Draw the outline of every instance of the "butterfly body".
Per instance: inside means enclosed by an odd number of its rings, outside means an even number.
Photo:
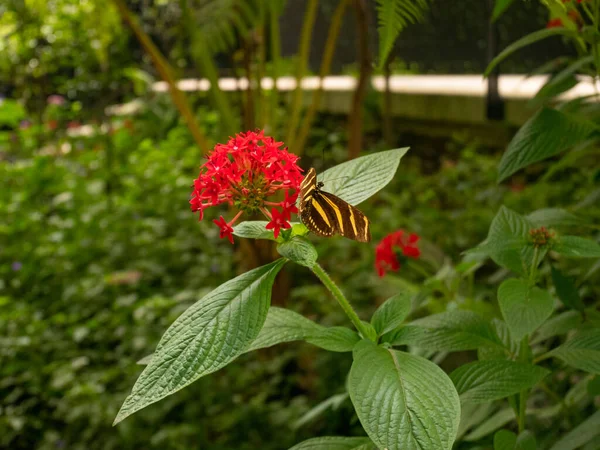
[[[318,182],[315,169],[311,168],[307,173],[300,186],[300,193],[299,212],[302,221],[307,228],[319,236],[328,237],[337,234],[361,242],[367,242],[371,240],[369,219],[361,211],[338,197],[322,190],[324,183]]]

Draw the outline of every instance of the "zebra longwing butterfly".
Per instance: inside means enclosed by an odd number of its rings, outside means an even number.
[[[335,234],[360,242],[369,242],[371,238],[369,220],[362,212],[338,197],[322,190],[323,182],[317,182],[316,170],[312,167],[307,173],[300,186],[300,194],[299,211],[301,220],[308,229],[320,236],[329,237]]]

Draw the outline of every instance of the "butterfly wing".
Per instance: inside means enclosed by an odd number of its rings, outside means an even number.
[[[329,206],[330,210],[326,210],[330,216],[335,216],[333,221],[335,232],[347,238],[361,242],[370,242],[371,238],[370,227],[370,223],[368,219],[361,211],[338,197],[332,194],[325,192],[320,192],[318,198],[319,203],[324,206],[325,202]]]
[[[369,242],[371,238],[369,220],[361,211],[334,195],[320,190],[317,186],[316,170],[312,167],[307,173],[300,186],[300,196],[299,209],[301,220],[309,230],[320,236],[329,237],[337,233],[347,238],[362,242]]]

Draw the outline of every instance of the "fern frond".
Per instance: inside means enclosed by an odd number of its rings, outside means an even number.
[[[425,12],[429,10],[429,0],[377,0],[378,31],[379,35],[379,66],[381,67],[385,62],[399,34],[407,25],[421,21],[424,17]]]

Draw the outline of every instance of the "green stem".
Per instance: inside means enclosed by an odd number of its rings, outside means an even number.
[[[536,281],[538,263],[539,255],[539,247],[536,246],[534,252],[531,270],[530,269],[530,274],[529,281],[531,285],[534,285]]]
[[[321,103],[321,99],[323,91],[323,80],[330,72],[331,65],[336,45],[343,20],[344,15],[350,0],[341,0],[335,10],[329,22],[329,29],[327,39],[325,45],[319,74],[320,80],[318,88],[313,91],[310,105],[304,118],[299,131],[294,137],[292,141],[286,143],[289,147],[293,143],[295,153],[299,155],[303,153],[305,146],[314,118]]]
[[[293,94],[290,117],[285,142],[288,147],[292,149],[293,143],[293,138],[299,123],[301,113],[303,92],[301,84],[307,69],[310,50],[310,44],[312,40],[313,32],[313,27],[316,17],[318,4],[318,0],[309,0],[304,17],[300,41],[296,71],[296,88]]]
[[[329,276],[319,264],[317,262],[312,268],[313,272],[328,289],[332,294],[356,328],[364,338],[367,338],[369,334],[367,329],[360,319],[351,305],[342,292]]]

